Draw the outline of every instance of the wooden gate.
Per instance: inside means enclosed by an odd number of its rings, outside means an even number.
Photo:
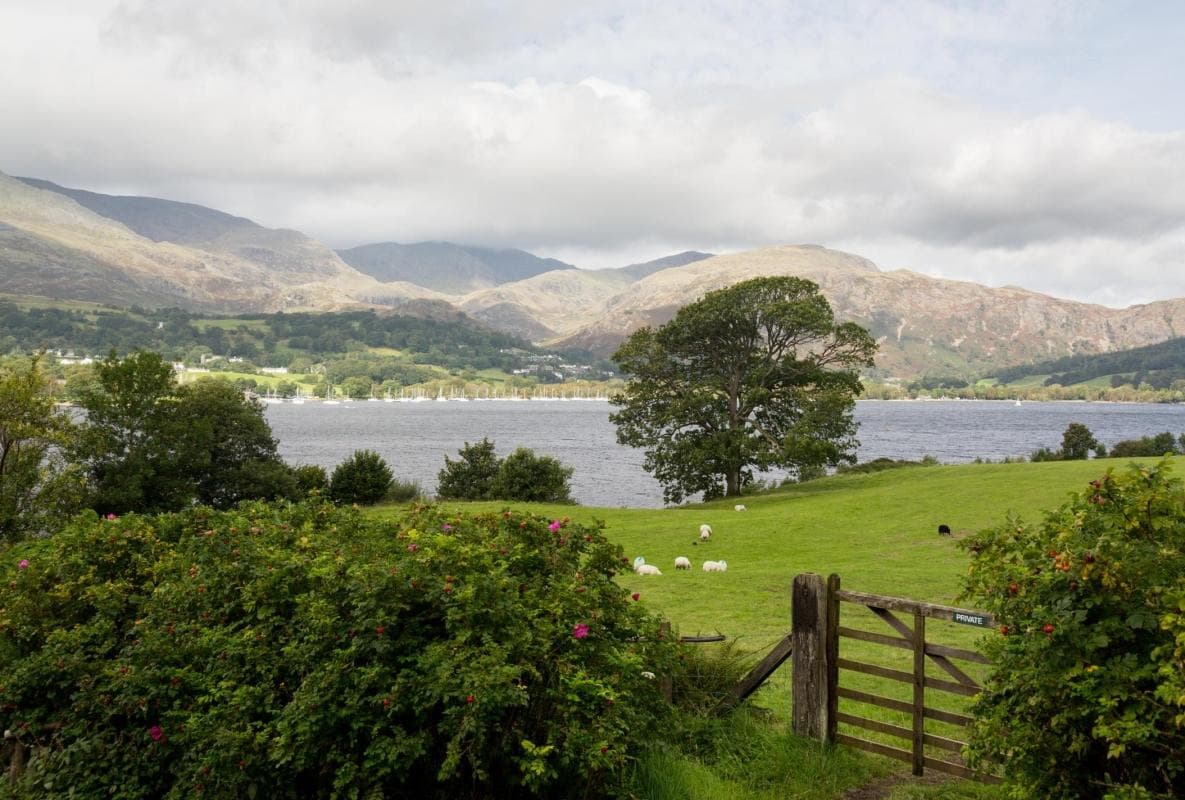
[[[971,697],[982,688],[956,661],[988,665],[988,660],[980,653],[927,641],[926,622],[928,618],[981,627],[995,627],[992,617],[985,613],[900,598],[843,590],[836,574],[825,581],[818,575],[808,573],[794,578],[792,621],[793,681],[793,722],[796,733],[847,745],[910,763],[914,774],[920,775],[927,769],[995,783],[997,778],[969,770],[958,755],[966,742],[926,731],[926,720],[964,727],[973,722],[969,716],[933,707],[926,702],[927,690]],[[912,670],[908,671],[848,658],[841,652],[840,639],[849,639],[912,652]],[[911,702],[840,685],[839,670],[912,685]],[[839,698],[909,715],[910,728],[839,711]],[[888,626],[880,633],[840,624],[841,602],[864,607]],[[839,723],[905,740],[910,749],[885,744],[836,731]],[[942,678],[926,675],[927,662],[935,665],[946,675]],[[944,752],[945,758],[927,756],[926,747]],[[912,626],[900,618],[912,616]]]

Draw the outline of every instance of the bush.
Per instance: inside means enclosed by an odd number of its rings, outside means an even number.
[[[315,493],[324,494],[328,491],[329,479],[326,469],[318,465],[301,465],[293,469],[293,474],[296,480],[299,494],[303,497],[309,497]]]
[[[1056,800],[1087,797],[1185,797],[1185,680],[1181,679],[1185,644],[1185,486],[1168,476],[1168,462],[1151,469],[1134,466],[1118,478],[1109,471],[1035,527],[1012,520],[963,542],[973,555],[966,591],[996,617],[1002,634],[989,639],[985,650],[996,666],[975,704],[976,722],[969,756],[973,762],[1002,761],[1007,777],[1032,796]]]
[[[1063,442],[1061,450],[1062,458],[1066,460],[1084,460],[1089,458],[1090,452],[1094,451],[1101,457],[1105,455],[1105,448],[1094,437],[1088,428],[1083,423],[1070,423],[1063,434]]]
[[[1035,462],[1041,462],[1058,461],[1062,460],[1063,456],[1061,450],[1053,451],[1046,447],[1042,447],[1032,453],[1030,457],[1030,461]]]
[[[162,517],[78,518],[57,536],[20,545],[6,553],[0,572],[0,727],[11,730],[33,756],[11,793],[21,798],[94,797],[328,798],[597,797],[614,792],[622,772],[670,714],[658,686],[643,672],[670,673],[676,646],[658,636],[658,623],[612,579],[629,564],[599,529],[510,512],[459,517],[421,506],[399,522],[367,520],[353,509],[320,504],[281,506],[253,503],[223,513],[202,507]]]
[[[445,467],[438,474],[437,497],[474,500],[493,499],[528,502],[547,502],[572,503],[569,481],[574,469],[562,465],[558,460],[547,456],[537,456],[529,448],[520,448],[505,459],[497,459],[494,443],[484,437],[481,442],[473,444],[465,443],[458,460],[445,457]]]
[[[328,496],[334,502],[340,504],[349,504],[372,505],[384,499],[393,480],[393,475],[385,460],[374,451],[366,450],[358,450],[335,468],[329,483]]]
[[[406,503],[423,497],[424,493],[418,482],[414,481],[405,481],[394,479],[391,483],[384,498],[385,502],[396,503]]]
[[[1182,452],[1177,439],[1168,431],[1154,436],[1144,436],[1137,440],[1124,440],[1117,443],[1111,448],[1111,458],[1137,458],[1141,457],[1158,458],[1167,454],[1178,454]]]
[[[931,466],[937,464],[937,460],[930,456],[926,456],[922,461],[896,460],[885,457],[877,458],[867,462],[848,465],[844,464],[839,465],[836,470],[837,474],[868,474],[893,469],[922,466]]]
[[[500,462],[495,453],[494,443],[484,437],[480,442],[473,444],[466,442],[459,452],[460,458],[455,461],[445,456],[445,466],[438,474],[437,496],[447,498],[477,500],[490,498],[494,482],[497,476]]]
[[[569,480],[573,472],[572,468],[563,466],[558,460],[547,456],[537,456],[528,448],[519,448],[500,462],[497,475],[491,488],[491,495],[499,499],[532,502],[572,503]]]

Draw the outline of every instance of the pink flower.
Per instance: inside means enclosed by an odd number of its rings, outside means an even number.
[[[453,530],[452,525],[448,524],[449,523],[444,523],[441,527],[442,531],[447,532],[449,532]]]
[[[573,637],[577,639],[585,639],[589,634],[589,626],[584,623],[579,623],[573,626],[572,633]]]
[[[117,519],[117,515],[113,513],[108,513],[105,518],[106,519],[110,521],[113,521]]]
[[[553,520],[548,527],[549,531],[553,533],[558,533],[562,526],[560,520]]]
[[[163,729],[158,725],[154,725],[147,730],[149,734],[154,741],[161,741],[164,737]]]
[[[26,559],[22,559],[18,564],[18,568],[22,570],[28,569],[30,562]]]
[[[407,545],[407,550],[410,552],[416,552],[418,548],[417,544],[413,542]]]

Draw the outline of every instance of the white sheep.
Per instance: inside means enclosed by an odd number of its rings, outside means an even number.
[[[727,572],[727,561],[710,561],[703,561],[702,568],[704,572]]]
[[[712,532],[711,526],[707,524],[701,524],[700,529],[699,537],[701,541],[707,541],[710,539]]]
[[[638,575],[643,576],[653,575],[660,576],[662,575],[661,571],[656,566],[642,563],[635,568],[635,571]]]
[[[747,507],[743,504],[737,504],[734,506],[734,510],[739,512],[741,511],[745,511]]]
[[[686,556],[680,556],[675,558],[675,568],[678,570],[691,570],[691,562]]]
[[[644,557],[640,556],[636,556],[632,563],[632,568],[636,571],[638,567],[646,563]]]

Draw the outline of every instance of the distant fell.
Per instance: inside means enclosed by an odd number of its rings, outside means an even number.
[[[41,295],[59,300],[93,301],[122,306],[134,305],[227,311],[346,308],[367,305],[356,298],[367,293],[393,295],[397,292],[350,268],[322,244],[297,232],[265,228],[245,219],[195,205],[151,198],[128,198],[70,189],[34,179],[18,180],[0,172],[0,292]],[[407,286],[397,293],[402,298],[431,296],[431,291]]]
[[[136,233],[155,242],[165,241],[189,245],[209,243],[232,231],[265,229],[250,220],[195,204],[141,196],[117,196],[64,187],[46,180],[27,177],[15,177],[20,181],[30,186],[63,195],[101,216],[118,221]]]
[[[683,266],[713,257],[714,254],[695,251],[685,251],[646,262],[633,264],[618,269],[637,280],[665,269]]]
[[[573,265],[552,258],[542,258],[519,249],[498,249],[434,241],[407,244],[389,242],[363,245],[336,252],[345,262],[359,271],[383,282],[404,281],[447,294],[463,294],[525,279],[554,270],[576,269]]]
[[[928,375],[975,377],[996,368],[1073,355],[1105,353],[1165,341],[1185,329],[1185,298],[1119,309],[1061,299],[1017,288],[992,288],[968,282],[939,279],[904,270],[882,271],[866,258],[813,245],[784,245],[709,258],[681,267],[659,271],[633,283],[584,317],[580,327],[548,343],[558,347],[577,347],[608,356],[634,329],[664,324],[682,307],[710,292],[756,276],[779,275],[803,277],[818,284],[840,320],[853,321],[869,330],[880,344],[875,363],[879,375],[909,378]]]

